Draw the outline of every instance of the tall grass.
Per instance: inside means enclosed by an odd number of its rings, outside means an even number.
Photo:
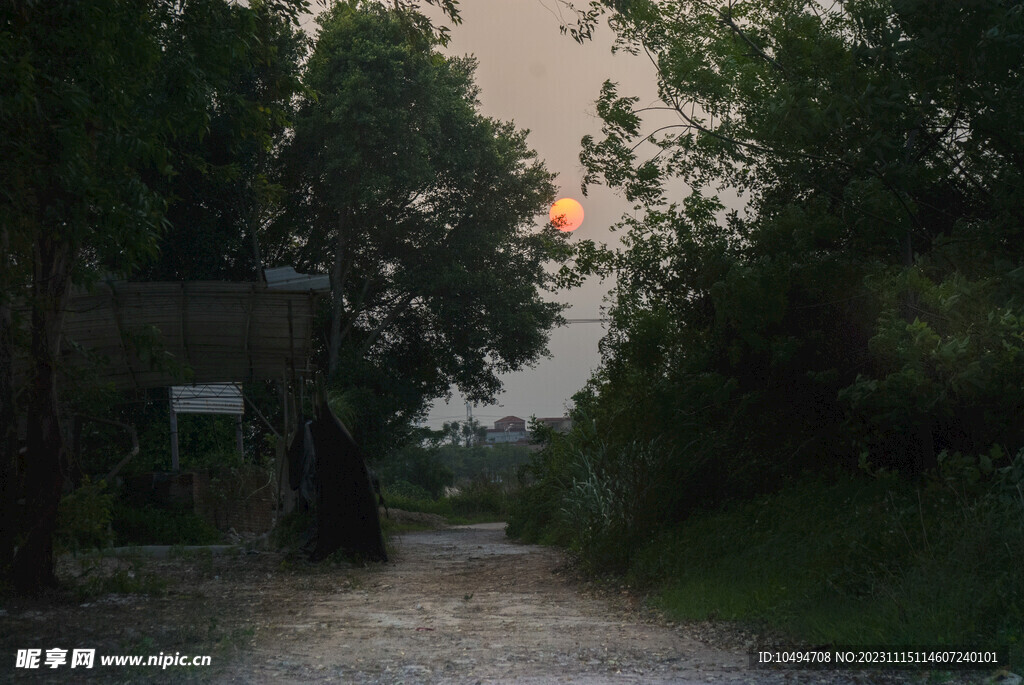
[[[779,493],[694,517],[665,531],[639,551],[627,577],[634,583],[652,589],[657,602],[673,617],[684,619],[723,618],[756,624],[799,640],[845,644],[944,645],[1010,646],[1013,663],[1024,664],[1024,509],[991,496],[968,502],[934,487],[921,489],[895,481],[867,483],[850,479],[831,485],[809,480],[796,482]]]
[[[513,503],[507,532],[524,540],[569,546],[592,573],[615,573],[648,592],[671,616],[682,619],[728,618],[800,641],[858,645],[943,645],[1010,646],[1012,664],[1024,667],[1024,453],[998,470],[984,460],[952,455],[932,479],[913,483],[885,474],[792,478],[778,491],[751,499],[735,499],[709,512],[682,507],[671,456],[653,442],[608,446],[586,434],[551,443],[521,474],[521,489]]]
[[[605,571],[624,571],[627,567],[638,542],[656,525],[659,507],[658,476],[665,458],[656,441],[645,443],[635,441],[615,450],[602,443],[591,451],[576,449],[573,455],[574,479],[564,498],[562,514],[574,535],[573,545],[585,560]]]

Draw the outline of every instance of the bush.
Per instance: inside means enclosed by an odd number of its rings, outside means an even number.
[[[454,478],[451,470],[439,462],[437,450],[424,448],[418,445],[408,445],[389,457],[377,468],[381,480],[389,489],[404,488],[411,485],[426,493],[428,497],[436,499],[441,496],[445,488],[453,484]],[[407,485],[398,485],[403,482]]]
[[[628,576],[634,584],[653,589],[658,603],[673,617],[689,620],[724,619],[765,626],[795,642],[849,644],[1009,645],[1015,667],[1024,661],[1024,577],[1019,572],[1019,560],[1024,557],[1024,499],[1009,501],[993,494],[967,502],[937,481],[924,488],[892,478],[873,480],[847,479],[831,484],[805,479],[791,484],[781,492],[695,516],[662,532],[637,553]]]
[[[277,523],[273,530],[272,539],[277,548],[296,548],[300,547],[308,542],[315,523],[315,517],[312,511],[300,511],[296,509],[283,516]]]
[[[389,485],[383,492],[389,507],[406,511],[428,513],[441,516],[453,523],[464,523],[503,520],[508,514],[510,497],[504,485],[484,479],[478,479],[463,485],[454,495],[433,499],[425,496],[414,487],[407,484],[396,489]]]
[[[569,436],[553,434],[549,436],[551,441],[517,472],[518,488],[510,502],[507,532],[508,536],[528,542],[568,546],[573,537],[573,532],[566,519],[562,514],[564,498],[573,481],[572,470],[572,455],[574,448],[584,442],[579,435],[585,430],[579,421]]]
[[[447,518],[453,514],[450,501],[443,498],[437,500],[425,497],[408,496],[392,490],[387,486],[383,492],[384,496],[389,508],[413,512],[421,512],[439,515]]]
[[[190,509],[183,507],[169,507],[163,508],[150,505],[138,507],[119,502],[112,509],[112,524],[117,544],[126,545],[158,544],[169,545],[193,545],[216,544],[222,540],[222,534]]]
[[[430,492],[421,486],[409,482],[404,480],[400,480],[389,484],[384,489],[385,493],[385,499],[390,506],[392,501],[396,499],[409,500],[429,500],[433,499]]]
[[[567,436],[553,435],[550,442],[519,474],[520,487],[510,506],[508,535],[532,542],[547,542],[571,547],[580,554],[582,561],[594,570],[620,572],[626,569],[635,551],[665,519],[666,510],[674,506],[678,488],[670,476],[672,453],[657,440],[616,444],[598,440],[592,423],[581,419]]]
[[[656,440],[648,443],[633,442],[617,449],[601,444],[594,450],[577,449],[573,456],[574,481],[565,495],[563,512],[574,535],[572,543],[586,564],[595,569],[616,572],[625,571],[638,544],[645,538],[658,522],[659,505],[656,495],[659,471],[663,469],[664,459]]]
[[[113,495],[106,492],[106,483],[102,480],[93,484],[87,476],[78,489],[62,498],[58,512],[58,524],[55,539],[58,549],[77,552],[83,549],[107,547],[111,542],[112,538],[111,530]]]
[[[458,516],[479,519],[483,518],[497,520],[505,518],[509,509],[508,505],[509,495],[504,486],[484,478],[477,478],[460,487],[457,493],[447,498],[453,513]]]

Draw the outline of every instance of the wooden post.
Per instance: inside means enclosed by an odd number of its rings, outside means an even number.
[[[276,442],[277,460],[277,479],[276,498],[279,516],[289,513],[292,508],[292,501],[290,488],[286,488],[285,484],[288,478],[286,469],[287,461],[287,441],[289,434],[289,415],[288,408],[289,396],[287,378],[287,374],[283,373],[281,388],[281,396],[283,419],[283,431],[278,437]]]
[[[173,402],[173,388],[169,388],[169,406],[171,449],[171,466],[173,472],[178,472],[179,468],[179,453],[178,430],[177,418]]]
[[[244,461],[245,454],[244,450],[242,414],[236,414],[236,437],[237,449],[241,459]]]

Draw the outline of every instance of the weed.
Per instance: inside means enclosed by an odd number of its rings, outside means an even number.
[[[301,511],[295,510],[282,517],[277,523],[271,535],[271,544],[280,549],[289,548],[293,549],[303,546],[309,539],[314,521],[313,514],[308,511]]]
[[[58,526],[55,536],[55,542],[58,548],[76,553],[82,550],[107,547],[112,539],[111,528],[112,514],[111,509],[115,497],[106,491],[106,485],[103,480],[93,484],[87,476],[79,488],[61,499],[58,514]]]
[[[427,513],[442,516],[450,523],[459,524],[488,522],[504,520],[508,516],[510,497],[507,486],[481,478],[463,484],[455,494],[435,499],[427,497],[414,498],[404,494],[407,490],[393,491],[389,489],[384,492],[389,507],[406,511]]]
[[[215,544],[222,540],[221,533],[189,509],[147,506],[137,507],[122,503],[116,503],[112,509],[112,526],[117,544],[144,544],[193,545]]]
[[[936,488],[923,488],[895,481],[867,483],[852,480],[828,485],[818,481],[801,481],[776,494],[695,516],[658,536],[640,550],[628,574],[633,583],[655,589],[656,602],[675,618],[703,620],[711,617],[771,626],[798,640],[844,644],[888,644],[1009,645],[1015,666],[1024,662],[1024,579],[1019,572],[1019,559],[1024,558],[1024,527],[1017,512],[1010,513],[992,497],[967,503]]]
[[[93,575],[93,569],[87,569],[73,589],[79,602],[110,594],[138,594],[156,596],[166,595],[169,584],[166,579],[158,575],[148,573],[143,571],[132,563],[126,567],[119,567],[107,576],[100,573]]]

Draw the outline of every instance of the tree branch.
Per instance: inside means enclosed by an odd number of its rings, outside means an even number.
[[[382,333],[396,321],[398,317],[406,311],[415,298],[414,293],[409,293],[404,297],[402,301],[391,310],[370,334],[360,350],[359,354],[360,358],[364,357]]]
[[[775,59],[769,55],[760,47],[753,42],[740,27],[736,24],[731,15],[731,3],[727,14],[724,10],[719,10],[706,3],[701,3],[718,14],[720,23],[729,27],[731,31],[752,49],[761,57],[775,68],[788,77],[790,76],[788,71]]]

